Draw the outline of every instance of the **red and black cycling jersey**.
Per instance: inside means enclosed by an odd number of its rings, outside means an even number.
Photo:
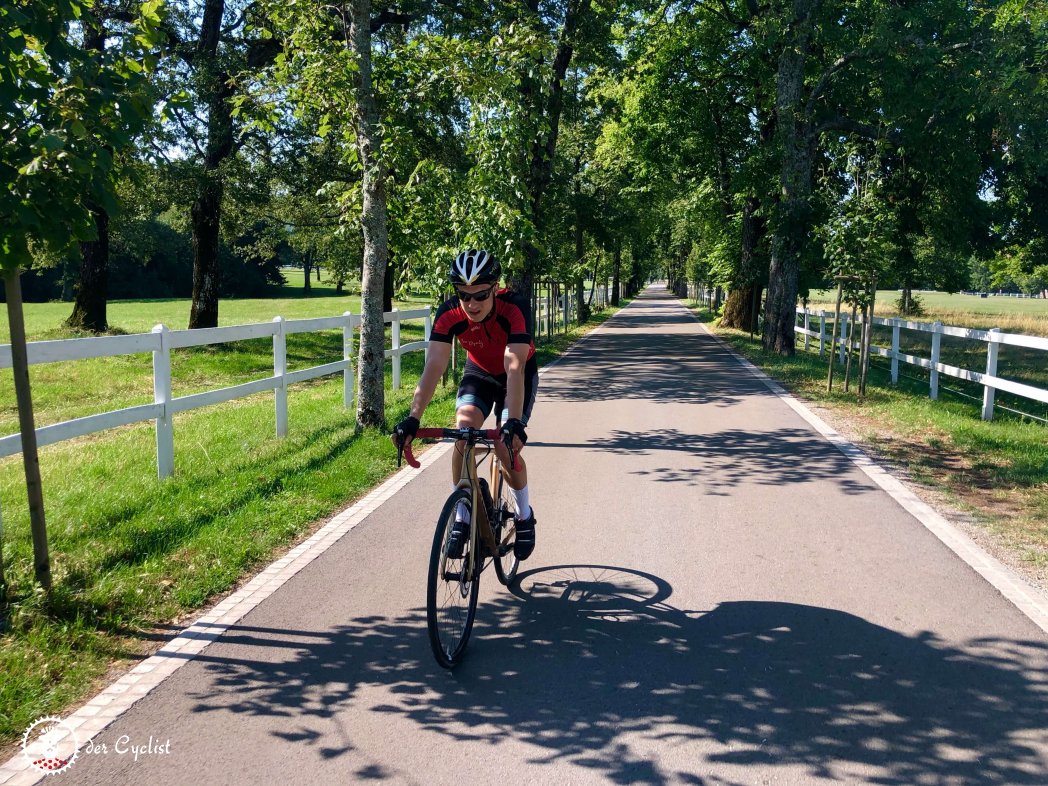
[[[453,297],[441,305],[436,312],[430,338],[434,340],[449,343],[457,336],[460,344],[466,349],[468,358],[489,374],[496,375],[505,373],[505,350],[509,343],[525,343],[529,345],[528,360],[535,355],[535,348],[531,333],[530,311],[526,299],[506,288],[496,292],[493,311],[481,322],[472,322],[462,308],[458,296]]]

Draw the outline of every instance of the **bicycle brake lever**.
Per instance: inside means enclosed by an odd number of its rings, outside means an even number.
[[[508,452],[509,458],[509,467],[515,471],[520,471],[520,466],[513,447],[513,435],[509,435],[504,438],[504,444]]]

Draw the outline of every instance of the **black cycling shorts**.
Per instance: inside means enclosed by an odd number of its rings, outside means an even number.
[[[492,375],[467,359],[456,402],[456,409],[466,405],[476,406],[486,419],[493,409],[500,414],[499,422],[504,423],[508,418],[508,412],[505,408],[507,374]],[[535,401],[539,381],[537,361],[533,356],[527,361],[524,371],[524,394],[523,411],[521,419],[524,424],[528,423]]]

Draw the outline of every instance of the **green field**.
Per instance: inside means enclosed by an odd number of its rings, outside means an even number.
[[[927,314],[912,319],[923,321],[940,321],[945,324],[982,329],[998,327],[1003,331],[1048,336],[1048,300],[997,296],[982,298],[974,295],[952,294],[940,292],[915,292]],[[876,315],[881,316],[898,316],[896,301],[902,296],[898,290],[878,290],[876,298]],[[812,309],[833,311],[835,304],[836,291],[816,290],[811,293],[807,306]]]
[[[335,296],[333,284],[325,283],[314,287],[310,297],[302,297],[302,270],[284,271],[290,280],[288,285],[274,289],[272,297],[256,299],[223,299],[219,305],[219,325],[224,326],[269,321],[278,315],[289,319],[339,315],[347,311],[359,311],[360,299],[358,294]],[[148,332],[157,324],[163,323],[174,330],[187,328],[190,312],[190,300],[173,299],[112,301],[108,304],[107,315],[111,333],[120,334]],[[54,302],[25,304],[27,340],[57,339],[85,335],[64,327],[63,323],[72,311],[73,303]],[[8,343],[10,339],[9,325],[5,318],[0,325],[0,343]],[[397,304],[404,308],[428,305],[420,301],[407,301]]]
[[[152,354],[144,354],[36,365],[29,369],[38,427],[78,417],[153,401]],[[180,396],[257,379],[272,374],[272,339],[260,339],[173,351],[172,356],[173,395]],[[223,326],[271,321],[277,315],[290,319],[337,316],[347,311],[359,312],[360,298],[319,294],[310,298],[294,297],[221,301],[219,308],[219,323]],[[125,333],[149,332],[155,324],[163,323],[174,329],[184,329],[189,315],[189,301],[175,299],[158,301],[119,301],[108,304],[109,323]],[[288,363],[290,371],[342,359],[341,330],[287,336]],[[60,325],[71,309],[71,304],[26,304],[25,311],[28,340],[59,339],[82,335]],[[0,370],[0,436],[18,430],[12,369]],[[422,339],[423,323],[419,319],[402,324],[402,342]],[[396,301],[394,305],[404,309],[428,306],[428,301]],[[9,342],[8,333],[0,333],[0,341]]]
[[[928,315],[909,319],[915,321],[930,322],[938,320],[947,325],[984,329],[1000,327],[1004,332],[1048,336],[1048,300],[998,297],[993,298],[931,292],[919,293]],[[1048,390],[1048,352],[1005,345],[999,347],[997,376]],[[942,336],[940,361],[945,364],[980,372],[986,369],[987,344],[982,341],[950,336]],[[943,396],[953,396],[970,402],[974,408],[982,396],[982,386],[941,374],[940,387]],[[926,358],[931,357],[931,334],[903,329],[900,333],[900,348],[904,353]],[[1048,419],[1048,406],[1033,400],[998,392],[997,403],[1017,412],[1022,412],[1043,419]],[[928,372],[916,366],[900,363],[900,376],[927,391]],[[876,312],[880,316],[898,316],[893,303],[898,296],[896,291],[878,291]],[[871,356],[871,373],[879,383],[887,383],[890,378],[888,358]],[[885,326],[873,326],[872,344],[887,348],[891,346],[892,328]],[[832,311],[835,304],[822,299],[836,293],[814,292],[809,309]],[[819,342],[813,338],[810,349],[817,352]],[[818,331],[818,321],[812,320],[812,328]],[[827,342],[833,327],[827,324]],[[798,348],[802,347],[802,337],[798,335]]]

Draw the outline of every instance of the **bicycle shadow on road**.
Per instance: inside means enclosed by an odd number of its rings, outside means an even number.
[[[212,679],[199,690],[197,711],[281,716],[280,739],[317,747],[317,755],[330,759],[354,750],[352,739],[336,737],[354,724],[338,721],[362,712],[388,713],[458,741],[477,741],[497,750],[504,739],[529,744],[533,763],[563,762],[590,769],[597,778],[630,783],[749,783],[772,767],[790,765],[788,775],[889,784],[1048,783],[1044,754],[1048,717],[1048,647],[1042,642],[986,638],[952,645],[929,633],[906,635],[836,610],[781,602],[725,602],[710,610],[684,611],[669,604],[673,589],[659,577],[625,568],[568,564],[523,572],[512,591],[483,602],[466,660],[452,675],[436,666],[429,651],[424,612],[417,609],[395,618],[359,617],[345,627],[325,632],[268,631],[263,628],[230,629],[222,648],[204,651]],[[385,761],[370,762],[360,771],[370,777],[393,775],[402,762],[394,745]],[[273,662],[273,639],[308,639],[308,646],[289,644],[284,662]],[[230,658],[239,645],[268,649],[269,656]],[[483,774],[484,756],[469,765],[473,774]]]

